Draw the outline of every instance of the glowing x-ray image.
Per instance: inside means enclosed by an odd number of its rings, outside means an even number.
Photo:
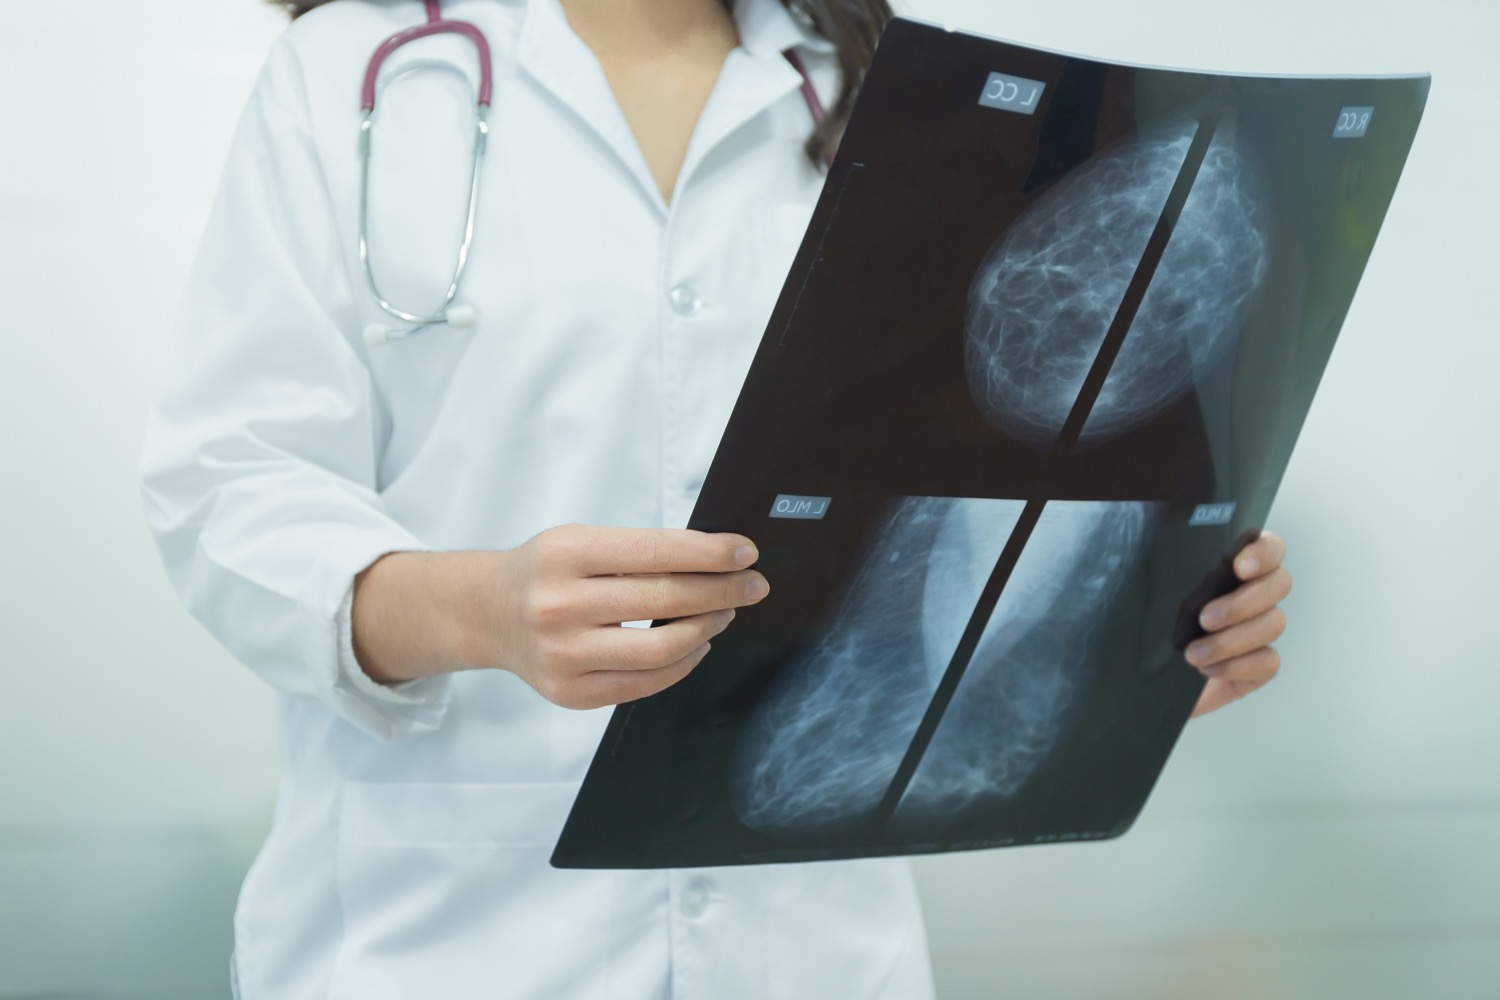
[[[731,769],[731,793],[737,814],[747,826],[768,831],[830,832],[869,816],[881,802],[918,727],[987,580],[1025,505],[1019,501],[920,497],[899,500],[880,527],[830,624],[803,655],[791,662],[745,726]]]
[[[1134,502],[1051,501],[1046,505],[1007,583],[960,684],[919,764],[894,819],[899,824],[957,815],[974,806],[1009,798],[1021,789],[1046,758],[1064,728],[1069,707],[1084,681],[1092,630],[1123,581],[1154,515],[1152,505]]]
[[[1235,587],[1230,559],[1261,529],[1385,216],[1423,111],[1427,77],[1266,77],[1137,67],[1040,50],[897,18],[888,24],[687,526],[753,538],[772,593],[743,610],[686,679],[613,713],[552,859],[558,867],[612,869],[783,863],[1111,839],[1135,822],[1203,691],[1205,678],[1182,659],[1206,603]],[[786,496],[807,498],[807,511],[785,509]],[[1359,108],[1359,135],[1340,129]]]
[[[1124,296],[1200,126],[1191,119],[1156,128],[1115,145],[1073,171],[1012,224],[984,259],[971,286],[966,327],[966,362],[971,393],[987,418],[1003,431],[1039,450],[1050,449],[1070,412]],[[1265,188],[1254,155],[1231,121],[1218,126],[1155,275],[1077,444],[1083,449],[1118,436],[1150,420],[1187,392],[1200,372],[1232,346],[1247,307],[1266,275],[1269,239]]]
[[[868,818],[879,808],[906,755],[987,582],[1025,507],[1020,501],[905,497],[882,525],[832,623],[808,652],[791,663],[745,727],[732,772],[735,807],[744,824],[767,832],[826,833]],[[960,685],[901,804],[896,820],[956,812],[980,800],[1013,795],[1034,772],[1058,736],[1084,666],[1091,624],[1114,593],[1142,539],[1150,507],[1144,503],[1054,501],[1046,505],[995,607]]]

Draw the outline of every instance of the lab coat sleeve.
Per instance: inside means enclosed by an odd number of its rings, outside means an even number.
[[[352,609],[353,599],[352,583],[336,611],[339,648],[339,665],[342,681],[352,687],[354,691],[380,702],[392,704],[416,705],[428,700],[426,690],[430,685],[430,679],[419,679],[392,685],[383,685],[370,678],[359,663],[353,645]]]
[[[447,702],[449,679],[441,675],[381,693],[341,651],[340,613],[355,575],[385,553],[429,548],[391,516],[378,492],[377,469],[384,415],[356,340],[359,320],[343,244],[354,237],[338,228],[300,95],[295,65],[284,48],[274,52],[241,119],[166,356],[163,384],[148,423],[140,467],[146,516],[175,589],[186,607],[234,654],[284,695],[319,699],[344,720],[384,741],[440,726]]]

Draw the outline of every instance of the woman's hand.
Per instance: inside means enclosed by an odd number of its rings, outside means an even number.
[[[770,591],[764,576],[749,568],[759,555],[745,536],[680,530],[605,528],[569,525],[545,531],[519,547],[505,552],[394,553],[378,561],[356,580],[353,621],[356,658],[369,676],[386,683],[455,670],[492,668],[512,671],[549,701],[567,708],[586,709],[637,700],[676,684],[704,659],[711,639],[731,623],[735,608],[759,602]],[[623,621],[674,619],[658,628],[620,628]]]
[[[1280,664],[1279,653],[1270,645],[1285,631],[1285,615],[1277,605],[1291,592],[1292,577],[1282,565],[1286,547],[1279,537],[1267,531],[1237,555],[1233,564],[1236,577],[1242,582],[1233,592],[1208,603],[1199,614],[1199,623],[1210,634],[1189,644],[1185,652],[1187,661],[1210,679],[1193,712],[1194,717],[1211,712],[1263,686],[1277,674]]]
[[[505,571],[498,576],[496,598],[484,610],[474,635],[476,665],[501,667],[518,675],[548,700],[567,708],[586,709],[636,700],[663,690],[685,677],[707,655],[710,640],[728,626],[737,607],[759,602],[770,591],[764,576],[748,568],[759,555],[745,536],[680,530],[598,528],[570,525],[546,531],[507,555]],[[669,624],[649,629],[619,627],[622,621],[673,619]]]

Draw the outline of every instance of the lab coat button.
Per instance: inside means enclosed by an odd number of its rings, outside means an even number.
[[[703,304],[693,287],[687,284],[680,284],[673,287],[668,294],[668,300],[674,312],[683,317],[690,317],[698,313]]]
[[[689,919],[696,919],[701,917],[707,912],[710,902],[710,885],[706,879],[699,878],[690,881],[679,896],[679,909],[682,915]]]

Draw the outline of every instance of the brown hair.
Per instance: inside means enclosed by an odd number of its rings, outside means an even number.
[[[780,0],[793,14],[807,17],[820,34],[835,46],[842,79],[841,89],[823,122],[814,130],[806,145],[807,154],[815,163],[822,164],[829,160],[847,123],[864,74],[870,63],[881,31],[893,13],[888,0]],[[331,0],[270,0],[273,4],[285,8],[293,19]]]

